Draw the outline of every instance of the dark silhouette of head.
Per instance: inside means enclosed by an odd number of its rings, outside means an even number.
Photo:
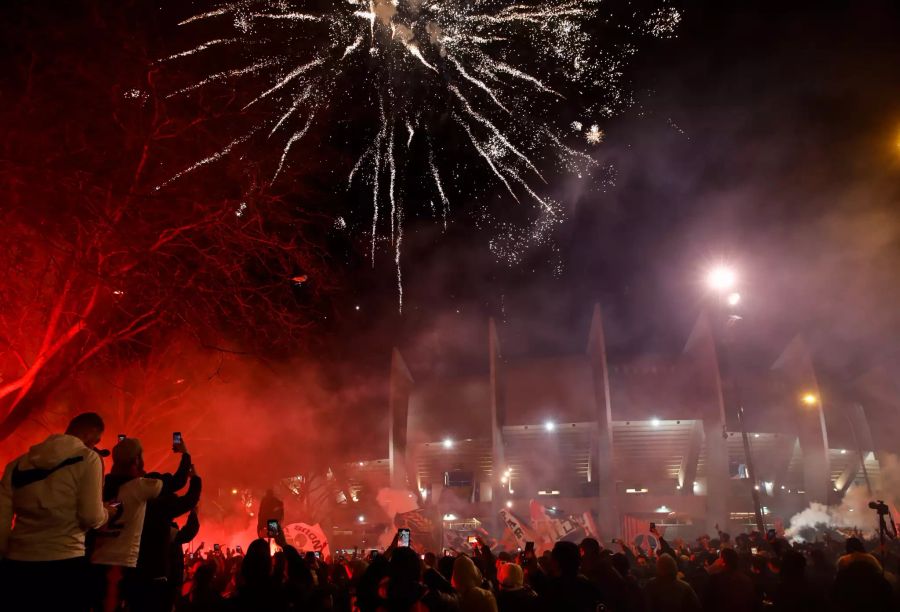
[[[555,544],[552,551],[552,556],[562,576],[571,577],[577,575],[580,564],[580,554],[579,547],[572,542],[560,541]]]
[[[846,540],[845,549],[848,554],[853,553],[864,553],[865,551],[864,545],[860,539],[856,537],[851,537]]]
[[[630,569],[630,564],[626,555],[620,552],[613,555],[612,554],[611,561],[613,567],[622,577],[626,577],[629,573]]]
[[[95,447],[100,441],[105,428],[103,420],[97,413],[87,412],[75,416],[70,422],[65,432],[67,434],[78,438],[82,440],[87,447]]]
[[[806,566],[806,559],[804,555],[794,551],[788,551],[782,558],[780,575],[783,580],[800,580],[804,577]]]
[[[397,581],[405,583],[418,582],[420,577],[421,571],[420,559],[413,549],[406,547],[399,547],[394,550],[390,562],[390,570],[389,575],[392,582]]]
[[[733,549],[729,548],[721,549],[720,556],[722,559],[726,569],[730,571],[736,571],[738,568],[738,555]]]
[[[591,558],[595,558],[599,557],[601,550],[599,542],[593,538],[587,537],[582,540],[579,547],[582,557]]]
[[[656,567],[657,576],[662,579],[674,580],[677,576],[678,567],[674,558],[668,554],[662,554],[657,558]]]
[[[452,578],[454,562],[454,557],[445,555],[438,560],[437,565],[437,570],[445,579],[449,580]]]
[[[267,585],[271,575],[271,562],[269,545],[264,539],[256,539],[248,547],[241,568],[241,575],[246,586],[251,587],[259,587]]]

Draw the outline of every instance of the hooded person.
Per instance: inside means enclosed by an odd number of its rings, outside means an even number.
[[[499,585],[499,591],[496,596],[499,612],[533,612],[538,610],[538,599],[536,594],[531,588],[524,585],[524,571],[519,565],[510,562],[501,564],[497,570],[497,578]]]
[[[678,578],[678,567],[674,558],[669,553],[663,553],[656,560],[656,576],[649,581],[645,589],[648,607],[651,612],[699,612],[702,608],[699,598],[688,583]]]
[[[482,575],[471,558],[465,555],[460,555],[454,562],[451,584],[457,591],[459,595],[459,608],[468,612],[498,612],[497,603],[492,593],[485,589],[481,588],[482,580]]]
[[[163,486],[162,480],[142,477],[144,473],[143,450],[140,441],[134,438],[124,438],[112,450],[113,465],[105,480],[103,494],[104,500],[116,510],[106,525],[95,532],[91,563],[99,569],[95,572],[98,596],[102,596],[102,608],[106,610],[117,610],[124,597],[121,584],[134,577],[125,574],[136,567],[148,501],[159,496]]]
[[[86,532],[101,526],[108,521],[108,511],[102,501],[103,466],[100,456],[95,450],[104,430],[103,419],[95,413],[82,413],[71,420],[64,434],[53,434],[7,465],[0,483],[0,570],[0,588],[13,611],[24,600],[28,609],[56,609],[79,610],[88,604],[80,598],[88,572],[85,543]]]

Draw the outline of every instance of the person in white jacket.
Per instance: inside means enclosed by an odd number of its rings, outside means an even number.
[[[83,413],[73,418],[64,434],[53,434],[7,465],[0,484],[0,591],[3,595],[0,607],[6,610],[83,609],[86,605],[85,583],[88,577],[88,567],[85,550],[85,532],[103,525],[108,521],[108,511],[102,501],[103,467],[101,457],[95,449],[104,431],[103,419],[95,413]]]

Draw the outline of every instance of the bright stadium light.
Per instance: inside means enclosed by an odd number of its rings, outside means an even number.
[[[365,521],[365,516],[363,515],[359,515],[358,518],[358,522],[360,523],[364,523]]]
[[[654,427],[659,427],[661,423],[660,419],[655,417],[651,419],[651,425]]]
[[[511,508],[513,507],[513,503],[511,500],[507,500],[506,502],[506,506],[507,508]]]
[[[815,406],[819,402],[817,397],[814,393],[808,392],[802,396],[801,400],[803,404],[809,407]]]
[[[556,425],[553,421],[548,420],[544,423],[544,427],[546,431],[551,432],[555,431]]]
[[[458,517],[454,514],[450,513],[443,515],[443,520],[446,521],[452,521],[457,520]]]
[[[726,300],[728,304],[733,307],[738,305],[741,300],[741,294],[737,292],[732,292],[727,296]]]
[[[710,289],[720,292],[726,291],[732,288],[735,284],[737,279],[735,271],[730,267],[723,265],[717,265],[708,272],[707,277],[707,283]]]
[[[444,448],[447,449],[451,449],[453,446],[453,440],[449,438],[445,438],[442,443]]]

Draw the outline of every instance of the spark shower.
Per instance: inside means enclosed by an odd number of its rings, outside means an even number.
[[[491,251],[512,265],[519,262],[530,245],[546,242],[563,218],[562,204],[542,193],[552,171],[585,176],[596,163],[588,150],[603,141],[602,122],[632,103],[622,71],[642,38],[671,36],[681,19],[678,10],[663,3],[642,14],[629,6],[624,12],[606,11],[601,0],[557,0],[514,2],[499,0],[246,0],[208,6],[180,22],[179,27],[196,30],[197,45],[162,58],[163,65],[202,59],[208,70],[198,79],[167,93],[170,98],[203,94],[203,89],[223,85],[248,89],[240,110],[260,118],[232,134],[222,148],[173,173],[158,189],[227,155],[241,154],[258,143],[272,148],[271,181],[275,181],[308,142],[316,124],[339,122],[340,107],[361,94],[371,108],[367,120],[350,119],[364,144],[345,178],[348,188],[362,188],[368,193],[370,250],[373,261],[380,236],[392,246],[402,311],[401,251],[407,207],[428,212],[446,227],[454,197],[462,197],[460,184],[469,198],[499,186],[514,203],[531,205],[534,215],[526,228],[510,222],[485,203],[480,214],[492,227]],[[424,202],[409,202],[405,195],[409,181],[426,182]]]

